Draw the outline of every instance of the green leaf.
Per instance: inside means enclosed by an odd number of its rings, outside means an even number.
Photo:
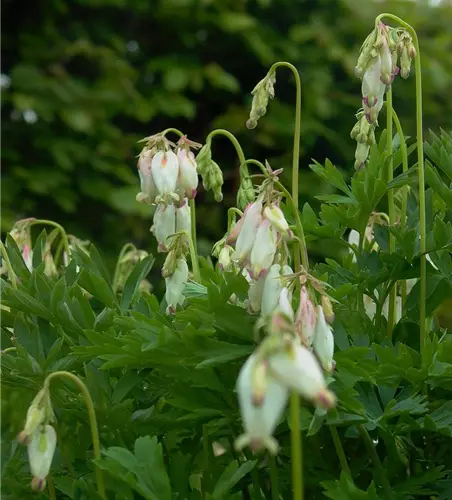
[[[148,255],[148,256],[136,264],[132,271],[128,277],[126,282],[124,288],[121,299],[120,307],[122,312],[127,311],[130,305],[134,299],[138,291],[140,283],[148,274],[154,262],[154,259],[152,255]]]
[[[344,472],[342,472],[339,481],[323,481],[321,484],[325,490],[324,495],[331,500],[380,500],[380,498],[377,494],[375,485],[373,481],[366,492],[356,487],[352,479]]]
[[[107,281],[100,276],[95,274],[91,271],[87,269],[83,269],[80,274],[79,280],[79,284],[100,301],[109,307],[114,308],[117,304],[116,298],[111,287]]]
[[[232,488],[256,466],[257,462],[256,460],[251,461],[247,461],[239,467],[237,461],[233,460],[226,468],[221,475],[216,484],[212,495],[213,499],[221,499],[230,492]]]

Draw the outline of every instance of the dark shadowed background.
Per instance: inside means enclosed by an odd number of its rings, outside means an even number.
[[[301,73],[303,90],[300,202],[308,201],[316,207],[314,196],[328,189],[308,168],[311,157],[321,162],[328,157],[346,173],[352,171],[355,143],[349,136],[360,101],[360,83],[352,74],[361,43],[372,28],[375,16],[387,10],[406,19],[418,30],[422,54],[424,99],[424,129],[452,128],[452,33],[452,9],[451,4],[433,7],[423,2],[405,1],[374,2],[359,0],[100,0],[42,0],[32,3],[21,0],[3,1],[2,66],[2,232],[8,231],[16,220],[31,216],[54,219],[64,225],[68,232],[98,244],[111,259],[127,240],[153,252],[155,244],[149,232],[151,209],[135,202],[139,181],[136,170],[137,140],[173,125],[201,143],[212,128],[225,127],[238,136],[248,158],[268,159],[274,168],[286,167],[285,180],[289,181],[292,146],[294,88],[291,74],[282,70],[277,74],[276,97],[257,129],[250,131],[245,128],[251,98],[249,93],[274,61],[286,60],[295,64]],[[216,204],[210,194],[199,193],[198,221],[201,252],[207,253],[212,243],[224,233],[227,207],[234,204],[238,164],[233,148],[224,138],[214,142],[214,158],[225,172],[224,204]],[[407,135],[415,134],[414,79],[398,80],[394,88],[394,103]],[[312,252],[322,256],[329,249],[313,248]]]

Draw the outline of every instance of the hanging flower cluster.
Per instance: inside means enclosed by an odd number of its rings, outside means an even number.
[[[362,80],[362,100],[363,108],[356,113],[357,122],[351,132],[351,136],[357,143],[355,155],[355,169],[362,168],[367,160],[371,146],[375,143],[375,128],[378,124],[378,116],[383,106],[385,93],[390,87],[395,77],[400,73],[403,78],[407,78],[410,72],[412,59],[415,57],[416,53],[411,36],[405,29],[391,27],[380,22],[369,35],[362,46],[355,71],[356,76]],[[399,56],[401,68],[398,67],[398,60]]]
[[[256,332],[263,328],[268,333],[266,337],[242,367],[237,382],[237,391],[245,432],[236,442],[238,449],[249,445],[255,450],[266,448],[272,453],[276,453],[278,448],[273,432],[286,406],[290,389],[294,390],[320,408],[328,409],[335,405],[335,396],[328,390],[323,371],[331,373],[334,368],[334,340],[332,331],[325,317],[332,321],[333,317],[331,301],[322,299],[322,305],[314,306],[306,283],[307,279],[304,270],[295,275],[289,263],[288,243],[295,238],[280,206],[281,193],[275,188],[278,172],[272,172],[267,164],[268,176],[259,188],[255,200],[249,204],[237,222],[214,248],[214,254],[219,258],[219,266],[225,270],[241,272],[249,282],[247,307],[249,311],[260,316],[256,324]],[[300,277],[298,309],[295,314],[293,307],[293,293],[297,283],[296,277]],[[316,287],[324,295],[323,290],[316,281]]]
[[[53,457],[56,447],[57,439],[55,430],[51,424],[54,420],[54,415],[50,399],[48,388],[44,387],[37,395],[31,404],[27,412],[25,427],[18,436],[19,443],[27,445],[30,469],[33,478],[31,484],[33,490],[38,491],[43,491],[46,486],[46,478],[49,473]]]
[[[188,269],[186,258],[188,252],[187,243],[191,230],[191,211],[188,200],[194,199],[197,193],[198,181],[197,163],[192,150],[202,146],[190,140],[185,136],[181,137],[177,144],[171,143],[162,133],[146,138],[146,144],[139,156],[138,163],[138,169],[141,185],[141,190],[137,197],[137,201],[148,204],[156,205],[153,222],[152,231],[158,243],[158,251],[168,253],[162,273],[165,279],[166,287],[167,313],[175,312],[177,305],[182,305],[184,301],[183,291],[188,278]]]
[[[327,387],[323,371],[331,374],[335,365],[333,358],[334,350],[334,340],[331,328],[326,320],[323,306],[319,305],[315,308],[311,300],[307,287],[303,284],[300,289],[300,299],[296,315],[292,308],[292,294],[289,290],[290,286],[280,286],[278,299],[271,315],[261,319],[257,324],[265,324],[268,335],[242,367],[237,382],[237,392],[245,433],[237,439],[236,445],[239,449],[249,444],[255,451],[266,448],[273,454],[277,453],[278,446],[273,433],[286,407],[290,390],[294,390],[317,407],[327,410],[335,405],[336,397]],[[266,278],[281,282],[278,270],[273,266]]]

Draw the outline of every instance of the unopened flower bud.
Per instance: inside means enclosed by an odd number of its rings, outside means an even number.
[[[153,155],[152,150],[148,148],[144,148],[139,156],[138,163],[138,170],[141,186],[141,192],[136,196],[137,201],[149,204],[153,204],[158,193],[152,174],[152,159]]]
[[[370,145],[363,143],[358,143],[356,148],[355,155],[355,169],[359,170],[360,168],[364,167],[368,157],[370,149]]]
[[[210,162],[212,158],[211,149],[211,145],[210,143],[206,143],[200,150],[196,156],[197,168],[200,175],[204,175],[205,172],[209,166]]]
[[[316,320],[316,315],[314,306],[309,296],[306,286],[302,286],[300,290],[300,301],[298,310],[296,316],[296,330],[301,341],[307,348],[311,348],[314,339]]]
[[[237,206],[239,209],[243,209],[250,203],[254,201],[255,197],[255,191],[251,179],[247,178],[242,179],[242,180],[237,193]]]
[[[287,235],[290,231],[288,223],[281,209],[276,205],[268,206],[264,209],[264,217],[269,220],[273,227],[279,232],[284,235]]]
[[[225,245],[221,250],[219,254],[219,259],[218,259],[220,270],[225,272],[230,270],[232,263],[231,256],[233,252],[233,248],[227,245]]]
[[[184,196],[192,200],[195,197],[198,184],[198,177],[196,159],[195,161],[194,154],[190,151],[184,148],[178,151],[177,156],[179,163],[179,170],[177,182],[177,191],[181,200]]]
[[[229,244],[235,244],[241,231],[243,224],[245,216],[245,214],[242,215],[242,216],[232,228],[226,237],[226,243]]]
[[[176,269],[170,277],[165,278],[166,288],[165,296],[167,304],[166,314],[170,314],[175,312],[178,305],[183,305],[185,298],[183,294],[188,277],[188,267],[185,259],[181,258],[177,261]]]
[[[162,268],[162,277],[167,278],[173,275],[176,269],[177,263],[177,255],[175,251],[171,250],[167,255],[164,264]]]
[[[33,477],[32,488],[36,491],[43,491],[46,485],[46,478],[49,473],[57,441],[56,433],[53,427],[49,425],[40,426],[40,427],[33,435],[29,444],[28,445],[28,454],[31,473]]]
[[[27,444],[30,438],[44,422],[52,418],[53,413],[52,410],[48,390],[44,388],[38,392],[27,411],[25,426],[22,432],[18,436],[18,441],[22,444]]]
[[[264,116],[266,112],[269,99],[273,99],[275,94],[274,91],[274,85],[276,81],[276,74],[273,72],[267,76],[256,85],[252,92],[253,97],[249,120],[246,123],[247,128],[255,128],[260,117]]]
[[[322,302],[322,306],[325,317],[325,318],[329,324],[333,324],[335,317],[332,303],[328,296],[324,295],[322,295],[321,302]]]

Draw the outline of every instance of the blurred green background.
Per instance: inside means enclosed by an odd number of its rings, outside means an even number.
[[[111,258],[127,240],[153,252],[155,246],[149,230],[152,211],[134,201],[138,188],[136,161],[139,139],[173,125],[187,133],[190,138],[202,143],[211,128],[224,127],[236,134],[249,158],[268,159],[274,168],[287,167],[284,176],[289,181],[292,144],[294,89],[292,76],[283,70],[277,74],[276,95],[266,115],[252,132],[245,128],[253,87],[275,60],[289,60],[300,70],[303,86],[302,135],[300,188],[302,201],[317,205],[312,196],[328,189],[307,168],[312,157],[321,162],[327,157],[346,172],[352,171],[355,143],[348,137],[360,104],[360,83],[352,74],[361,43],[372,28],[376,14],[388,11],[403,17],[417,28],[422,51],[424,103],[424,129],[452,128],[452,33],[452,8],[445,4],[434,7],[422,2],[406,1],[375,2],[360,0],[78,0],[42,0],[32,3],[21,0],[3,1],[2,128],[2,232],[8,231],[16,220],[31,216],[54,219],[64,225],[69,233],[94,241]],[[225,138],[214,141],[214,158],[225,171],[225,204],[216,204],[210,193],[200,193],[197,199],[200,247],[205,254],[225,230],[226,208],[234,204],[238,165],[233,148]],[[406,135],[414,135],[414,76],[406,81],[398,79],[394,88],[394,105],[401,118]],[[322,255],[322,247],[312,250]]]

